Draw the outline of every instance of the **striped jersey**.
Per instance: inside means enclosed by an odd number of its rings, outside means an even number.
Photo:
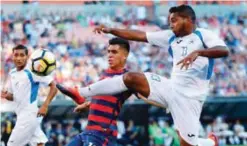
[[[127,97],[122,94],[116,94],[118,95],[110,96],[95,96],[92,98],[89,110],[88,120],[88,124],[86,128],[86,130],[96,130],[115,137],[117,136],[117,126],[116,121],[118,116],[120,112],[120,110],[124,102],[128,97]],[[124,69],[118,71],[114,71],[110,69],[106,69],[102,74],[100,79],[111,78],[115,76],[121,75],[127,72],[127,71],[128,70]]]

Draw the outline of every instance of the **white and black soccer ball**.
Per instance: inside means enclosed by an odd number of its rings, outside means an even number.
[[[54,54],[48,50],[37,50],[33,52],[31,56],[31,71],[37,75],[42,76],[46,76],[50,74],[50,73],[56,69],[56,59]]]

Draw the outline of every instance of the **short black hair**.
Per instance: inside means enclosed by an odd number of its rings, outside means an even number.
[[[179,6],[171,7],[169,10],[170,13],[177,13],[180,15],[178,16],[185,17],[190,17],[193,23],[197,22],[196,21],[196,16],[195,12],[191,6],[187,5],[181,5]]]
[[[28,50],[26,46],[20,44],[16,46],[11,50],[14,52],[14,50],[24,50],[26,55],[28,55]]]
[[[109,40],[109,45],[118,45],[123,48],[126,49],[127,52],[129,52],[130,48],[129,42],[127,40],[117,37],[115,37]]]

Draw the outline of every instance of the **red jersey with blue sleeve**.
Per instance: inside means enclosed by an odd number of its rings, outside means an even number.
[[[125,101],[129,96],[125,96],[127,95],[123,93],[111,96],[96,96],[92,97],[92,98],[89,110],[88,120],[88,124],[86,128],[86,130],[93,130],[100,131],[115,137],[117,136],[117,123],[116,121],[119,114],[122,106]],[[114,71],[109,69],[106,69],[101,76],[101,80],[107,78],[111,78],[115,76],[121,75],[127,72],[127,71],[128,70],[124,69],[118,71]],[[107,87],[108,86],[104,87],[107,88]]]

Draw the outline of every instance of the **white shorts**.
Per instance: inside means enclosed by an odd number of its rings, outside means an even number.
[[[27,114],[21,114],[17,116],[17,119],[16,124],[12,132],[7,145],[10,146],[24,146],[27,144],[29,144],[31,146],[37,146],[38,143],[46,143],[48,140],[44,133],[41,129],[40,123],[42,117],[37,118],[36,113],[29,113]]]
[[[150,100],[161,104],[168,108],[169,108],[170,111],[174,122],[175,127],[179,132],[180,136],[188,143],[192,145],[198,145],[198,137],[200,125],[199,119],[202,110],[203,102],[197,100],[184,97],[183,95],[175,91],[173,88],[170,80],[164,77],[151,73],[145,73],[145,75],[149,84],[150,90],[150,94],[148,98],[148,100]]]

